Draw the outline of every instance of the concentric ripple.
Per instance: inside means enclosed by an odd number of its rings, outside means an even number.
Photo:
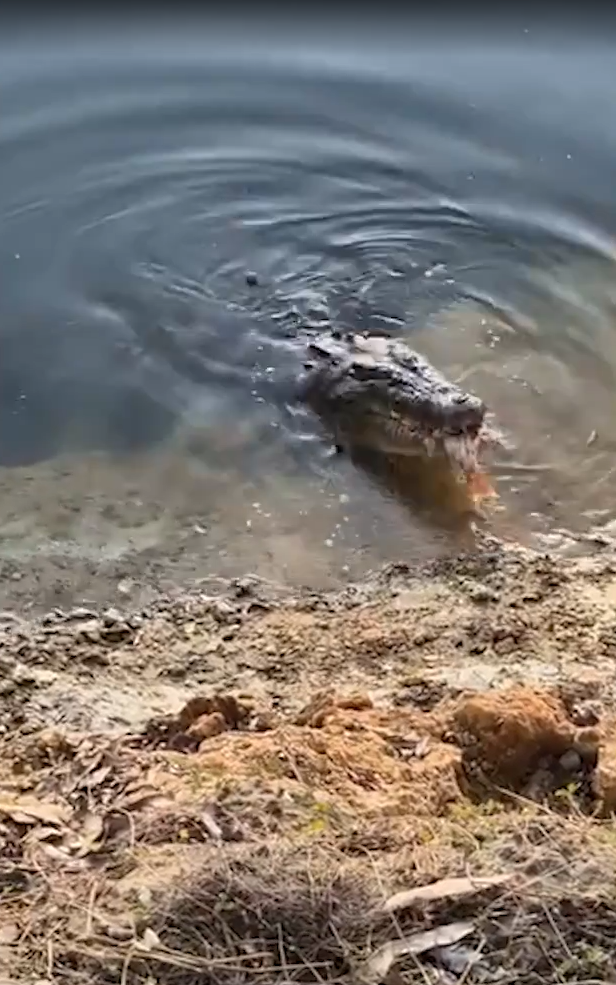
[[[616,363],[613,166],[616,148],[616,107],[599,96],[611,82],[612,51],[562,45],[556,53],[518,38],[498,52],[499,41],[381,45],[357,38],[337,51],[323,41],[274,37],[251,52],[231,38],[164,36],[143,27],[140,44],[83,36],[77,46],[23,40],[0,64],[2,182],[0,188],[0,465],[7,470],[53,462],[56,456],[178,453],[234,487],[248,514],[259,481],[291,483],[309,499],[317,490],[361,491],[357,514],[375,517],[387,493],[348,464],[334,458],[316,420],[293,404],[293,384],[303,360],[296,326],[323,307],[335,321],[361,327],[381,326],[408,337],[446,372],[481,393],[511,435],[513,448],[496,466],[500,490],[512,522],[528,527],[576,523],[584,511],[609,519]],[[396,527],[417,540],[420,521],[403,511]],[[367,521],[360,542],[379,540]]]

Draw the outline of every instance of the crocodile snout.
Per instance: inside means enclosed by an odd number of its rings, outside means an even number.
[[[451,432],[476,434],[483,424],[487,409],[483,401],[471,394],[458,394],[443,407],[444,426]]]

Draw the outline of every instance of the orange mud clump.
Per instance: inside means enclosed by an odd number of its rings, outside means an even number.
[[[190,767],[204,785],[219,783],[222,777],[227,787],[252,782],[294,795],[305,792],[318,801],[346,810],[361,811],[365,817],[437,815],[460,795],[456,776],[460,758],[458,749],[439,740],[442,725],[437,716],[403,710],[375,709],[369,695],[358,693],[338,697],[334,692],[318,692],[297,715],[284,718],[238,704],[243,713],[230,716],[225,723],[221,712],[212,711],[194,718],[208,699],[194,698],[175,718],[167,720],[164,732],[159,727],[147,730],[158,746],[187,751],[198,748]],[[223,700],[219,696],[208,703],[210,709]]]
[[[461,700],[453,712],[451,726],[463,753],[463,763],[472,771],[480,770],[494,783],[513,790],[521,790],[541,770],[554,773],[573,773],[595,769],[600,738],[597,730],[590,728],[577,728],[568,718],[564,704],[552,694],[520,686],[501,692],[473,695]]]
[[[195,698],[176,717],[167,719],[165,731],[146,731],[156,744],[170,749],[198,752],[190,761],[205,785],[223,780],[227,787],[254,782],[291,793],[305,790],[319,801],[361,813],[365,818],[405,818],[439,816],[480,780],[492,786],[492,797],[511,790],[539,800],[570,782],[582,780],[595,800],[601,797],[595,779],[601,733],[596,728],[578,727],[569,719],[564,704],[552,693],[516,686],[505,691],[476,694],[440,701],[432,710],[377,708],[367,694],[338,695],[332,690],[317,692],[298,714],[283,717],[225,697]],[[213,708],[223,706],[235,710],[225,717]],[[605,779],[602,789],[608,797],[609,782]]]

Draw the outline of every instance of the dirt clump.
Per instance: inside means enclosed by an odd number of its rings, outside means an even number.
[[[145,728],[144,737],[150,745],[175,749],[196,749],[201,742],[230,729],[234,730],[251,727],[257,724],[253,705],[250,698],[239,699],[232,694],[216,692],[213,696],[197,695],[189,700],[176,715],[167,715],[151,719]]]
[[[494,693],[471,695],[460,700],[452,715],[451,728],[462,751],[462,764],[466,779],[472,784],[479,776],[499,787],[537,799],[572,782],[585,788],[587,796],[593,799],[595,795],[595,770],[597,766],[601,736],[597,729],[577,727],[567,716],[566,709],[556,694],[544,690],[534,691],[527,687],[521,686]]]
[[[601,746],[596,776],[596,788],[598,805],[604,817],[613,817],[616,813],[616,729],[614,729]]]

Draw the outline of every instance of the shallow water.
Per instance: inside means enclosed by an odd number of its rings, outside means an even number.
[[[311,28],[195,23],[82,24],[74,29],[0,34],[0,218],[0,542],[5,572],[18,581],[38,566],[36,594],[58,565],[80,598],[92,596],[110,558],[143,575],[150,564],[162,580],[250,570],[295,582],[334,583],[383,561],[420,559],[459,547],[459,538],[420,501],[406,502],[382,481],[344,457],[332,456],[329,440],[313,417],[293,404],[293,382],[303,363],[296,325],[316,306],[324,305],[342,325],[388,326],[485,399],[513,444],[492,465],[503,509],[488,521],[493,529],[515,537],[613,519],[613,453],[616,446],[616,280],[614,276],[616,109],[613,97],[614,45],[565,33],[551,41],[530,23],[485,34],[414,33],[408,24],[338,33],[315,16]],[[257,288],[245,283],[248,270],[258,276]]]

